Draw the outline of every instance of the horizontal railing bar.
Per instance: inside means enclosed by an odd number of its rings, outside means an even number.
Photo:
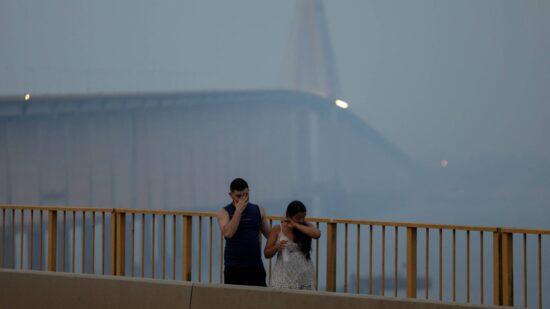
[[[499,229],[496,227],[475,226],[461,225],[435,224],[403,222],[381,221],[358,220],[352,219],[335,219],[315,217],[307,217],[305,221],[315,222],[338,223],[357,225],[390,226],[388,227],[407,227],[426,228],[450,230],[454,229],[457,230],[484,231],[495,232]],[[275,220],[282,220],[286,218],[282,216],[267,216],[268,219]],[[537,230],[533,230],[533,234],[539,234]],[[545,231],[550,233],[550,230]]]
[[[309,217],[305,220],[312,222],[337,223],[357,225],[357,224],[364,225],[397,227],[408,227],[451,230],[474,231],[495,232],[500,231],[504,233],[529,234],[535,234],[550,235],[550,229],[534,229],[512,228],[502,228],[483,226],[453,225],[445,224],[433,224],[406,222],[378,221],[347,219],[337,219]],[[52,210],[58,211],[95,212],[107,212],[124,213],[147,214],[189,216],[212,217],[216,217],[216,212],[192,211],[168,210],[135,209],[119,208],[74,207],[58,206],[17,205],[0,205],[0,209],[6,209],[41,210],[45,211]],[[284,220],[285,216],[267,216],[267,220]]]
[[[310,217],[308,217],[304,220],[311,222],[330,223],[341,223],[336,221],[338,220],[328,218]],[[287,218],[283,216],[276,216],[268,215],[267,217],[268,221],[269,219],[274,220],[283,220]]]
[[[374,221],[346,219],[332,219],[331,222],[338,223],[360,224],[364,225],[383,226],[398,227],[427,228],[436,229],[453,230],[451,229],[459,230],[482,231],[488,231],[492,232],[497,231],[496,227],[471,226],[463,225],[434,224],[417,223],[407,222]],[[314,218],[308,218],[308,220],[313,221],[316,219]]]
[[[93,211],[98,212],[111,212],[115,210],[112,208],[106,208],[84,207],[78,207],[56,206],[49,206],[27,205],[0,205],[0,209],[12,209],[35,210],[41,210],[46,211],[50,210],[55,211],[75,211],[80,212],[84,211],[89,212]]]
[[[360,225],[387,226],[394,227],[407,227],[426,228],[450,230],[461,230],[480,231],[495,232],[499,229],[496,227],[473,226],[461,225],[433,224],[402,222],[380,221],[359,220],[351,219],[335,219],[312,217],[308,217],[305,221],[316,222],[339,223],[347,224]],[[280,220],[285,219],[285,217],[279,216],[268,216],[268,219],[276,220]],[[550,234],[550,229],[546,231]],[[539,234],[538,232],[533,234]]]
[[[501,232],[505,233],[522,234],[539,234],[550,235],[550,230],[534,229],[530,229],[510,228],[501,228]]]
[[[116,208],[112,210],[117,213],[130,213],[149,214],[162,215],[193,216],[212,217],[216,216],[216,212],[210,212],[190,211],[168,210],[163,210],[141,209],[134,209],[120,208]]]

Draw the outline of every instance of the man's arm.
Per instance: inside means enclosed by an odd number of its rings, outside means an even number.
[[[265,238],[269,238],[270,233],[271,229],[269,225],[265,211],[262,207],[260,207],[261,219],[261,225],[260,229]]]
[[[217,213],[218,223],[221,230],[225,238],[232,238],[238,228],[240,221],[241,216],[241,212],[236,211],[230,220],[229,215],[225,209],[221,208]]]
[[[220,209],[217,214],[218,222],[221,231],[226,238],[232,238],[238,229],[242,212],[247,208],[249,198],[247,194],[241,198],[235,205],[235,211],[233,216],[230,220],[228,212],[223,208]]]

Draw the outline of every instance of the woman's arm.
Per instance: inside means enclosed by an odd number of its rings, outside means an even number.
[[[283,249],[286,245],[287,241],[286,240],[278,241],[278,236],[281,228],[278,224],[271,229],[264,251],[264,256],[267,258],[272,258],[278,251]]]
[[[291,226],[292,227],[297,229],[308,236],[314,239],[316,239],[320,238],[321,234],[320,230],[318,229],[310,223],[306,222],[303,224],[301,224],[295,221],[291,220],[288,221]]]

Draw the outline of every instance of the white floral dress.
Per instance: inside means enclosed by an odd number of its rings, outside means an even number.
[[[279,251],[277,254],[277,258],[274,266],[272,270],[272,275],[270,283],[270,287],[279,288],[292,289],[313,290],[314,274],[314,268],[311,259],[308,260],[300,249],[298,244],[288,239],[284,234],[281,227],[281,232],[279,233],[278,240],[284,239],[288,240],[285,250],[288,250],[288,258],[283,259],[283,252]]]

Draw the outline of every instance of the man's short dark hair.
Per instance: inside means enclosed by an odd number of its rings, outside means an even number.
[[[248,188],[248,184],[244,179],[240,178],[237,178],[233,180],[230,185],[230,190],[231,192],[238,191],[242,191]]]

